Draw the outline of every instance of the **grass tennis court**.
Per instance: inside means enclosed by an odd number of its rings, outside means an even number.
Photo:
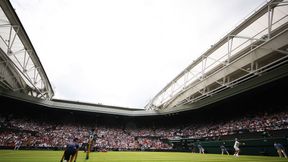
[[[238,157],[235,157],[231,155],[209,154],[187,153],[167,152],[105,152],[94,152],[90,154],[90,159],[86,161],[87,162],[239,162],[275,162],[288,161],[288,159],[276,157],[264,156],[246,156],[242,155]],[[28,151],[16,150],[18,151],[10,150],[0,150],[0,162],[59,162],[63,151]],[[85,156],[85,153],[81,150],[78,157],[77,162],[85,162]]]

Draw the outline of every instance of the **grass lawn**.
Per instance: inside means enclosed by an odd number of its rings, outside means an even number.
[[[288,161],[288,159],[276,157],[264,156],[248,156],[240,155],[239,157],[235,157],[231,155],[207,154],[189,153],[169,152],[92,152],[90,155],[90,159],[86,161],[85,158],[85,154],[83,151],[79,151],[77,162],[239,162],[275,162]],[[16,150],[18,151],[10,150],[0,150],[0,162],[59,162],[62,155],[63,151],[28,151]]]

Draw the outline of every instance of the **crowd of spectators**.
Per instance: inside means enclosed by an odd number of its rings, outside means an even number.
[[[215,137],[236,134],[234,133],[240,132],[244,130],[247,132],[256,132],[271,131],[275,130],[288,129],[288,112],[284,111],[285,112],[280,112],[268,115],[267,113],[262,114],[258,114],[252,117],[246,117],[248,116],[235,120],[230,120],[225,122],[213,123],[201,125],[196,125],[192,124],[184,129],[182,131],[182,136],[192,138]]]
[[[0,116],[0,146],[8,146],[13,147],[16,142],[21,142],[21,146],[34,147],[54,147],[63,148],[69,139],[75,137],[79,138],[82,143],[86,141],[89,135],[89,131],[92,127],[97,135],[94,147],[99,149],[116,150],[143,150],[147,149],[164,150],[164,149],[168,150],[173,148],[172,144],[168,143],[169,139],[186,138],[193,138],[216,137],[234,134],[245,128],[248,132],[257,132],[270,131],[284,129],[288,129],[288,111],[271,114],[260,114],[249,117],[247,116],[237,119],[207,123],[191,123],[185,127],[159,127],[161,128],[153,127],[122,127],[103,125],[99,125],[92,123],[88,124],[70,123],[65,123],[58,121],[47,121],[23,118],[15,118],[13,116]]]

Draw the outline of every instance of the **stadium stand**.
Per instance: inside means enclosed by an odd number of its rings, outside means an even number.
[[[226,100],[205,108],[176,114],[153,116],[134,117],[94,113],[90,113],[78,111],[55,109],[48,108],[33,104],[14,100],[9,98],[1,97],[1,103],[12,106],[1,109],[0,126],[0,145],[2,149],[12,149],[17,141],[22,141],[21,149],[50,149],[57,150],[62,149],[69,138],[76,136],[80,139],[82,143],[88,138],[90,128],[95,129],[97,135],[96,142],[93,148],[94,151],[126,150],[159,151],[182,151],[189,152],[200,142],[207,153],[220,153],[219,145],[224,142],[229,152],[233,153],[232,147],[234,138],[238,138],[246,143],[243,149],[243,154],[251,154],[276,155],[273,146],[274,140],[279,141],[287,147],[288,123],[288,107],[284,96],[278,93],[281,90],[287,90],[286,79],[269,84]]]

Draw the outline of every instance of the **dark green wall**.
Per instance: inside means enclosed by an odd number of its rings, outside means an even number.
[[[239,139],[240,144],[241,143],[245,143],[245,145],[240,145],[240,155],[261,155],[274,156],[278,156],[278,155],[273,145],[275,141],[276,142],[283,144],[287,151],[288,143],[288,138],[280,137],[282,138],[269,138],[247,139]],[[197,154],[199,152],[197,147],[198,143],[202,143],[201,144],[204,148],[206,153],[217,154],[221,154],[220,144],[224,144],[230,154],[234,154],[234,150],[233,146],[234,144],[234,140],[223,140],[205,141],[188,139],[184,139],[180,140],[181,139],[177,140],[171,141],[174,145],[175,151],[186,151],[184,152],[192,151],[193,146],[194,144],[195,148],[194,150]]]

